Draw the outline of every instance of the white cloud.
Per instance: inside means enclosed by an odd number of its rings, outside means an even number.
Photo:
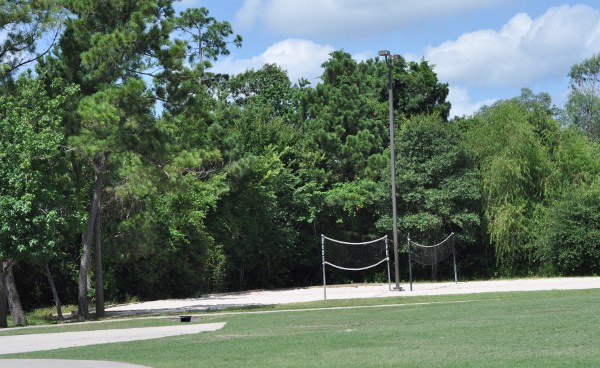
[[[489,99],[481,101],[475,102],[471,101],[468,90],[465,88],[457,86],[449,86],[449,94],[447,99],[451,104],[451,110],[450,115],[451,117],[458,116],[460,117],[465,116],[469,116],[480,109],[483,105],[490,105],[496,101],[496,99]]]
[[[499,30],[484,30],[463,34],[459,38],[425,50],[425,58],[435,64],[440,79],[451,83],[470,84],[481,86],[507,86],[520,87],[551,78],[561,77],[567,74],[570,66],[600,51],[600,11],[584,5],[553,7],[537,19],[531,19],[527,14],[521,13],[516,15]]]
[[[410,24],[444,14],[485,7],[500,2],[500,0],[422,0],[418,1],[410,0],[267,0],[263,2],[256,0],[245,0],[242,9],[251,9],[251,13],[255,20],[260,15],[261,21],[274,30],[286,35],[296,37],[307,37],[319,35],[357,37],[375,33],[396,28],[405,24]],[[244,21],[253,17],[237,13]]]
[[[259,17],[260,13],[263,8],[263,0],[245,0],[243,5],[237,12],[235,18],[235,28],[242,30],[240,31],[251,29]]]
[[[276,43],[267,48],[262,54],[249,59],[235,60],[228,58],[215,64],[213,71],[231,74],[237,74],[245,71],[249,69],[258,69],[267,63],[277,64],[288,72],[288,76],[293,84],[301,78],[306,78],[313,84],[316,78],[320,77],[322,73],[321,64],[329,58],[329,54],[335,50],[331,45],[320,45],[308,40],[298,39],[287,39]]]

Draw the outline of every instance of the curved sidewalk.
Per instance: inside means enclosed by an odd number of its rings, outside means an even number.
[[[0,368],[149,368],[146,366],[137,365],[117,362],[84,360],[71,360],[49,359],[0,359]]]
[[[0,355],[5,354],[58,349],[62,348],[139,340],[143,340],[213,331],[223,328],[226,323],[195,324],[171,326],[121,329],[52,333],[18,335],[0,336]],[[68,360],[52,359],[0,359],[0,368],[147,368],[143,366],[117,362],[105,361]]]
[[[188,334],[194,334],[202,332],[215,331],[224,327],[225,323],[197,323],[199,324],[177,325],[171,326],[100,330],[87,331],[33,334],[0,336],[0,355],[38,351],[51,350],[70,347],[75,347],[93,345],[152,339]]]

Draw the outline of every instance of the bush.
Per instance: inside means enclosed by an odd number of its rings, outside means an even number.
[[[536,252],[543,268],[553,273],[563,275],[594,275],[600,273],[600,178],[589,184],[583,184],[570,190],[566,190],[559,198],[555,200],[544,210],[545,214],[540,222],[536,242]]]

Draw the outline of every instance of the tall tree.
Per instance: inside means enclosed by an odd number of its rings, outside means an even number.
[[[2,277],[0,277],[0,328],[8,328],[7,318],[8,310],[8,306],[7,302],[8,302],[6,289],[4,279],[5,279],[4,274],[5,274],[4,269],[4,261],[0,266],[2,270]]]
[[[307,212],[304,216],[332,236],[350,240],[361,236],[368,237],[373,234],[373,205],[377,199],[377,184],[385,167],[384,148],[389,140],[387,118],[387,98],[383,100],[386,70],[384,65],[375,64],[372,60],[365,63],[357,63],[349,54],[336,50],[324,64],[323,82],[312,89],[305,89],[299,104],[299,128],[303,137],[298,143],[300,154],[298,172],[303,188],[299,188],[298,194],[306,205]]]
[[[73,104],[70,119],[66,121],[70,136],[70,143],[77,153],[83,164],[91,164],[93,175],[87,221],[82,238],[82,252],[79,281],[78,312],[80,318],[88,318],[88,275],[92,252],[91,247],[96,220],[100,208],[107,170],[110,166],[110,156],[137,149],[145,141],[139,137],[152,127],[153,100],[142,78],[142,73],[159,62],[159,55],[172,43],[169,39],[172,28],[173,9],[170,0],[125,2],[116,0],[101,1],[75,0],[64,0],[65,7],[72,13],[66,22],[66,28],[59,42],[60,47],[53,58],[48,58],[41,67],[50,70],[53,75],[63,76],[66,81],[80,85],[81,95],[79,106]]]
[[[42,84],[28,76],[21,76],[12,90],[0,96],[0,129],[3,133],[0,138],[0,258],[8,274],[1,273],[8,295],[12,314],[15,325],[24,325],[26,321],[20,307],[17,291],[11,272],[13,266],[21,260],[44,262],[50,257],[61,240],[66,228],[70,222],[68,203],[64,196],[67,179],[68,165],[61,149],[64,145],[64,135],[59,124],[65,99],[74,94],[75,89],[69,87],[60,95],[53,97],[48,96]]]
[[[201,290],[221,287],[224,264],[221,244],[216,243],[204,224],[208,212],[213,209],[220,196],[227,191],[224,170],[226,164],[219,149],[219,142],[215,138],[222,127],[219,123],[227,118],[221,118],[213,92],[222,80],[204,70],[209,67],[208,56],[212,60],[228,52],[226,42],[217,42],[218,37],[228,38],[229,32],[209,34],[208,28],[222,23],[208,16],[208,10],[187,10],[180,17],[169,19],[175,26],[185,28],[185,40],[173,39],[171,44],[162,48],[156,54],[157,68],[143,72],[154,77],[154,96],[160,101],[162,116],[155,123],[155,135],[150,138],[161,148],[142,157],[131,148],[127,154],[111,154],[112,172],[106,178],[113,183],[109,193],[116,196],[107,200],[104,216],[114,237],[103,239],[111,259],[120,261],[112,262],[114,273],[123,280],[118,282],[122,290],[139,292],[146,297],[173,296],[188,296]],[[134,204],[131,211],[115,208],[121,200]],[[197,45],[202,41],[202,62],[199,62]],[[124,285],[126,280],[141,280],[138,285]],[[127,176],[129,185],[118,184],[123,176]],[[120,243],[128,243],[116,249],[110,247]],[[186,284],[176,281],[187,278]],[[193,35],[201,36],[194,41]],[[132,267],[133,259],[137,264]],[[164,263],[172,266],[165,268]]]
[[[268,64],[257,70],[249,70],[232,77],[223,86],[216,115],[220,117],[211,128],[211,138],[220,148],[224,159],[231,163],[226,166],[228,192],[220,198],[216,208],[208,218],[207,223],[217,242],[223,245],[224,254],[227,260],[226,267],[230,287],[238,289],[300,285],[307,280],[312,280],[310,256],[312,241],[305,242],[298,237],[304,225],[304,206],[296,190],[301,182],[296,173],[298,154],[301,137],[295,114],[298,103],[297,97],[305,92],[301,86],[292,86],[286,72],[277,66]]]
[[[187,43],[188,55],[188,61],[197,66],[199,73],[199,84],[202,84],[202,80],[204,76],[204,71],[211,66],[210,61],[216,61],[220,55],[229,55],[228,44],[232,44],[237,47],[241,47],[242,39],[241,35],[235,35],[229,22],[225,21],[218,22],[215,17],[209,16],[209,10],[203,7],[201,8],[191,8],[181,12],[176,21],[176,28],[186,34],[191,40]],[[233,35],[232,39],[228,38]]]
[[[488,108],[483,109],[476,116],[477,124],[469,133],[470,146],[479,164],[482,177],[482,195],[486,225],[492,243],[495,247],[498,263],[505,273],[522,273],[527,271],[532,253],[531,243],[533,236],[536,209],[546,198],[551,169],[548,148],[542,144],[539,127],[532,123],[532,111],[516,99],[499,102]],[[552,117],[545,113],[545,118],[552,127]]]
[[[298,109],[300,116],[300,128],[305,138],[300,142],[302,155],[300,174],[305,184],[306,203],[316,204],[309,217],[316,219],[318,212],[321,223],[329,229],[338,229],[340,237],[372,236],[377,230],[374,225],[377,220],[375,206],[387,197],[389,190],[383,187],[382,178],[386,177],[389,169],[389,151],[385,151],[389,144],[389,135],[387,74],[388,66],[383,60],[373,59],[358,63],[348,54],[342,51],[335,51],[323,65],[322,83],[309,90],[301,97]],[[396,113],[397,124],[401,119],[421,113],[429,112],[438,114],[444,121],[448,114],[449,105],[445,100],[448,89],[447,85],[438,82],[436,75],[426,62],[410,63],[401,58],[393,65],[394,93],[393,107]]]
[[[233,106],[231,124],[223,127],[226,131],[223,138],[224,153],[233,161],[226,168],[229,191],[220,199],[208,223],[218,242],[223,244],[231,286],[239,289],[283,286],[297,281],[294,270],[301,268],[302,262],[291,261],[301,259],[302,247],[298,246],[297,217],[297,204],[293,194],[299,181],[293,173],[294,146],[300,137],[297,129],[286,121],[286,117],[275,113],[276,106],[265,102],[268,97],[268,88],[254,90],[255,95],[246,102],[243,107]],[[284,81],[280,87],[285,91],[286,85]],[[286,87],[290,89],[288,77]]]
[[[597,54],[572,67],[569,74],[571,91],[567,102],[565,108],[563,119],[566,124],[577,126],[587,134],[592,139],[596,141],[600,140],[600,54]]]
[[[543,215],[537,224],[536,238],[534,243],[537,258],[541,263],[541,271],[546,274],[581,276],[595,274],[600,265],[600,182],[596,173],[595,179],[590,183],[585,182],[568,190],[564,191],[541,210]]]
[[[260,69],[247,71],[231,77],[227,82],[225,86],[225,96],[221,96],[226,100],[231,100],[238,106],[243,107],[250,104],[255,105],[266,105],[271,106],[274,116],[279,116],[285,119],[290,119],[294,108],[294,104],[297,104],[297,88],[293,88],[286,71],[282,69],[277,64],[265,64]]]
[[[541,273],[546,274],[573,275],[584,275],[593,274],[599,263],[600,243],[598,236],[598,218],[597,214],[600,166],[600,151],[597,143],[590,141],[587,134],[576,127],[558,130],[549,146],[552,171],[547,185],[548,198],[539,210],[539,215],[535,225],[534,248]]]
[[[39,59],[51,49],[59,33],[60,25],[60,14],[62,9],[58,0],[0,0],[0,32],[3,36],[0,45],[0,79],[10,76],[15,71],[25,65]],[[36,55],[36,45],[46,36],[47,43],[41,53]],[[53,33],[47,36],[48,32]]]
[[[479,204],[481,199],[480,182],[474,160],[469,154],[464,143],[465,131],[468,127],[468,123],[459,120],[451,123],[444,122],[441,117],[433,115],[417,115],[403,123],[397,137],[397,183],[399,218],[399,233],[410,234],[411,238],[420,243],[429,244],[439,243],[451,233],[455,233],[465,252],[478,241],[480,222]],[[390,222],[387,211],[381,215],[387,226]],[[436,278],[434,266],[433,278]]]
[[[240,35],[235,35],[230,24],[226,21],[219,21],[210,15],[207,8],[191,8],[182,12],[174,19],[175,31],[181,37],[174,40],[173,46],[168,49],[163,49],[158,55],[165,69],[155,74],[156,94],[166,111],[175,115],[184,113],[188,118],[207,120],[206,111],[206,105],[221,83],[228,76],[216,75],[206,72],[211,66],[211,61],[215,61],[221,56],[230,54],[229,45],[241,47],[242,39]]]
[[[397,108],[400,115],[408,118],[414,115],[424,114],[438,115],[444,122],[448,119],[450,108],[450,102],[446,101],[449,91],[448,83],[440,83],[434,70],[434,66],[423,60],[416,62],[409,62],[406,65],[402,59],[394,62],[394,95],[397,100]]]
[[[144,138],[148,131],[153,125],[151,100],[145,94],[145,84],[142,80],[133,78],[127,81],[124,85],[107,88],[83,99],[80,104],[78,112],[83,127],[78,136],[71,137],[70,141],[73,147],[81,154],[83,158],[87,157],[92,160],[94,171],[94,185],[92,191],[92,201],[88,211],[87,225],[83,235],[83,251],[81,260],[79,282],[79,304],[83,306],[81,316],[85,316],[87,296],[87,276],[90,265],[92,249],[91,245],[94,240],[99,245],[101,228],[99,218],[102,198],[105,188],[105,181],[110,168],[109,157],[132,154],[143,159],[144,147],[147,143]],[[95,269],[96,275],[100,277],[101,269]],[[101,252],[99,248],[96,254],[99,257]],[[127,182],[129,178],[121,178]]]

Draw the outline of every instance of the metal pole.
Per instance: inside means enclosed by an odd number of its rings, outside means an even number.
[[[388,280],[389,291],[393,290],[392,289],[391,284],[391,279],[390,264],[389,259],[388,242],[388,238],[386,234],[384,241],[385,243],[385,247],[387,262]]]
[[[322,253],[322,266],[323,282],[324,300],[326,300],[326,281],[325,266],[326,268],[325,261],[325,247],[324,245],[325,241],[323,233],[321,236],[322,244],[322,249],[321,247]]]
[[[408,239],[408,246],[409,264],[409,271],[410,287],[410,291],[414,290],[413,289],[412,285],[413,283],[412,270],[412,262],[411,245],[411,241],[409,236]]]
[[[399,264],[398,245],[397,222],[396,186],[395,159],[394,129],[393,112],[393,99],[392,76],[392,71],[393,57],[386,56],[386,62],[388,65],[388,83],[389,115],[390,137],[391,172],[392,200],[393,233],[394,256],[395,268],[395,290],[401,291],[402,289],[399,284]]]
[[[455,280],[455,284],[457,284],[457,272],[456,259],[455,252],[456,254],[455,245],[455,235],[456,234],[452,233],[452,239],[453,255],[454,273]]]

